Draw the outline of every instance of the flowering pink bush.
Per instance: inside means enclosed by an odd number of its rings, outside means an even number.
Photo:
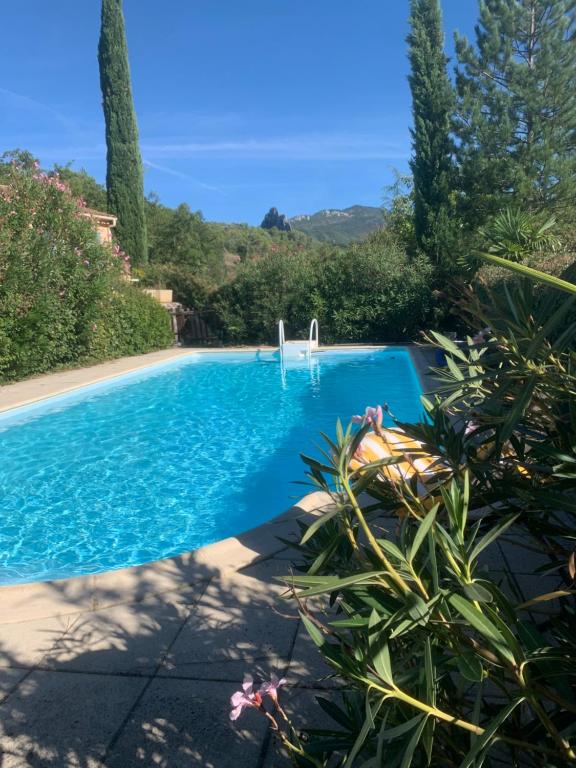
[[[73,196],[68,186],[57,175],[43,173],[37,165],[28,171],[13,163],[0,194],[0,381],[24,377],[89,358],[102,358],[169,345],[172,340],[166,311],[120,279],[128,264],[127,256],[121,251],[99,243],[94,228],[84,212],[84,204]],[[112,316],[104,322],[103,315],[113,304],[117,315],[130,306],[129,317],[121,322]],[[116,292],[122,293],[123,300],[114,304]],[[148,330],[151,326],[153,331],[151,340]],[[139,310],[131,309],[135,301]]]

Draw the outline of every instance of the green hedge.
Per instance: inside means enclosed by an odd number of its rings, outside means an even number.
[[[219,327],[226,343],[260,343],[276,341],[276,326],[279,319],[285,319],[289,333],[295,337],[306,336],[311,317],[318,317],[322,340],[329,343],[402,341],[416,338],[420,330],[426,326],[434,309],[432,285],[433,269],[425,258],[410,259],[390,236],[381,232],[348,249],[324,253],[302,251],[287,255],[274,252],[257,260],[241,265],[234,280],[214,293],[209,302],[211,317]]]
[[[169,316],[165,309],[154,299],[132,285],[126,284],[117,287],[100,300],[91,330],[87,353],[93,359],[103,359],[127,355],[140,354],[171,345],[174,339]]]
[[[147,351],[169,345],[172,341],[168,315],[162,307],[123,280],[124,256],[119,250],[99,244],[95,233],[80,204],[56,175],[51,176],[37,171],[25,171],[14,166],[0,195],[0,381],[9,381],[92,360]]]

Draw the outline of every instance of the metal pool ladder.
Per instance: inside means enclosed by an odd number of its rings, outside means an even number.
[[[318,349],[319,341],[319,328],[317,319],[315,317],[311,322],[309,332],[309,336],[308,340],[286,340],[285,335],[285,329],[283,320],[280,320],[278,324],[279,345],[280,359],[282,363],[284,359],[299,360],[306,358],[310,360],[312,352]]]

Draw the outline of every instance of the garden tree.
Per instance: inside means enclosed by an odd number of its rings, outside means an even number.
[[[476,30],[476,46],[463,37],[455,36],[459,64],[456,75],[457,103],[455,125],[461,174],[464,209],[470,223],[476,225],[508,204],[515,204],[530,210],[547,209],[562,218],[574,207],[576,196],[576,0],[484,0],[480,5],[480,18]]]
[[[437,266],[449,258],[449,248],[454,218],[452,195],[454,170],[452,157],[453,149],[450,133],[450,126],[454,100],[453,91],[447,75],[441,12],[438,0],[412,0],[410,21],[411,29],[408,39],[411,72],[409,78],[412,97],[413,123],[412,136],[413,156],[410,164],[413,176],[414,214],[414,225],[416,244]]]
[[[147,262],[147,239],[143,185],[143,170],[139,147],[137,123],[133,103],[128,56],[122,9],[122,0],[102,0],[101,29],[98,54],[106,129],[107,157],[107,185],[109,210],[118,216],[116,235],[121,246],[130,256],[134,264]]]
[[[107,193],[105,187],[97,182],[95,178],[90,175],[83,169],[76,171],[71,168],[69,164],[62,166],[55,164],[53,172],[59,175],[60,179],[68,185],[73,195],[84,200],[87,206],[94,209],[103,211],[107,211]]]
[[[184,203],[173,210],[161,204],[155,195],[150,195],[146,201],[146,212],[150,249],[150,262],[157,264],[171,264],[188,269],[195,274],[204,276],[217,283],[222,281],[224,274],[223,246],[217,232],[204,221],[201,212],[194,212]]]

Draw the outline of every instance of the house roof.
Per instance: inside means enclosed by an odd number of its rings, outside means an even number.
[[[109,213],[89,208],[84,208],[82,211],[82,215],[86,216],[86,217],[96,221],[101,224],[111,227],[115,227],[117,222],[117,216]]]

